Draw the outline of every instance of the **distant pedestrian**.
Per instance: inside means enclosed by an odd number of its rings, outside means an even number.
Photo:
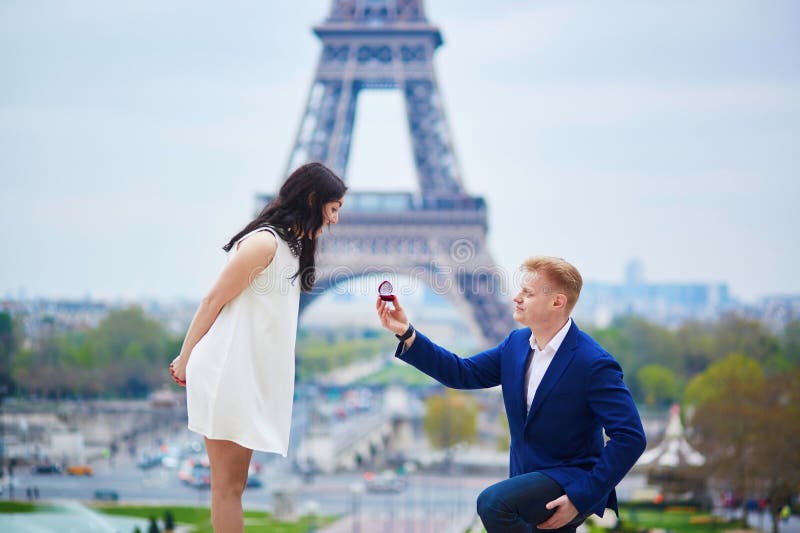
[[[164,528],[165,533],[171,533],[174,531],[175,525],[173,514],[170,510],[166,510],[163,518]]]
[[[179,385],[187,386],[188,428],[204,436],[211,467],[211,518],[215,531],[243,532],[242,499],[253,449],[287,456],[295,376],[295,344],[301,291],[310,291],[314,283],[317,242],[325,226],[337,223],[347,188],[342,180],[321,163],[309,163],[295,170],[286,180],[275,199],[222,248],[228,253],[227,263],[195,314],[179,354],[170,365],[171,376]]]

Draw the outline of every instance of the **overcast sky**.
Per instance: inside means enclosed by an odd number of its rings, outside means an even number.
[[[794,0],[664,0],[597,1],[427,0],[428,18],[442,29],[446,42],[436,55],[437,73],[467,190],[486,197],[490,211],[490,247],[499,265],[512,270],[528,255],[560,255],[578,265],[587,280],[620,282],[626,261],[640,258],[648,281],[728,282],[734,295],[748,301],[772,293],[800,293],[797,244],[800,153],[800,4]],[[192,0],[118,2],[1,0],[0,5],[0,249],[0,296],[95,297],[201,298],[225,260],[219,247],[252,216],[255,192],[272,192],[280,184],[321,47],[310,28],[328,15],[330,0],[209,2]],[[366,92],[360,97],[347,180],[353,189],[407,190],[417,188],[403,106],[398,92]]]

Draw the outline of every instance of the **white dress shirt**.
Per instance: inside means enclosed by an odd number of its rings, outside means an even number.
[[[539,346],[533,334],[533,332],[529,340],[532,351],[531,361],[526,372],[527,396],[527,410],[529,411],[536,392],[543,378],[545,373],[564,339],[572,323],[571,316],[565,324],[542,350]]]

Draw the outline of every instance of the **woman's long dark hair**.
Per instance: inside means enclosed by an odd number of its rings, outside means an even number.
[[[263,209],[259,215],[231,239],[223,248],[227,252],[243,236],[257,228],[268,225],[274,227],[283,240],[289,243],[300,242],[299,269],[292,278],[300,277],[302,291],[309,292],[313,286],[315,279],[315,269],[316,235],[323,225],[323,207],[326,203],[342,199],[347,191],[346,185],[334,172],[320,162],[312,162],[299,167],[290,175],[282,186],[277,196]]]

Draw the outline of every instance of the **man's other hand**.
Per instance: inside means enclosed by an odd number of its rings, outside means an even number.
[[[540,529],[558,529],[568,524],[578,516],[578,511],[571,502],[566,494],[558,498],[547,503],[545,507],[549,510],[557,508],[556,512],[548,519],[537,526]]]

